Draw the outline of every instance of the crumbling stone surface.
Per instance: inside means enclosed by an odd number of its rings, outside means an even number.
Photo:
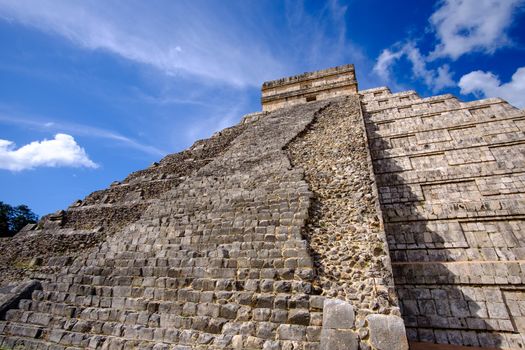
[[[126,226],[117,234],[107,237],[105,242],[75,259],[72,264],[42,283],[42,290],[34,292],[31,299],[22,301],[17,309],[9,310],[5,322],[0,322],[1,346],[11,349],[18,345],[39,348],[50,346],[106,348],[128,348],[161,349],[174,347],[197,349],[293,349],[317,349],[322,322],[322,310],[312,285],[314,277],[313,264],[301,232],[306,220],[312,194],[303,178],[303,170],[293,168],[283,148],[314,119],[314,115],[327,103],[314,103],[296,108],[277,111],[249,124],[225,152],[191,175],[148,207],[139,220]]]
[[[92,193],[82,201],[77,201],[67,209],[43,217],[39,224],[11,238],[0,239],[0,279],[0,285],[10,281],[20,280],[30,276],[55,273],[62,262],[66,262],[105,241],[108,235],[112,235],[127,225],[139,219],[149,205],[157,200],[166,192],[177,186],[188,176],[194,173],[210,162],[215,157],[224,153],[234,139],[242,133],[247,125],[239,124],[216,133],[210,139],[197,141],[189,150],[169,155],[151,167],[131,174],[124,181],[114,183],[110,188]]]
[[[108,233],[114,233],[126,225],[139,219],[150,203],[150,202],[143,200],[131,203],[127,202],[122,204],[110,204],[112,205],[97,204],[87,207],[82,207],[69,210],[65,212],[64,219],[64,223],[61,227],[77,230],[102,230]]]
[[[356,96],[336,100],[316,116],[316,120],[298,137],[288,147],[288,152],[294,166],[304,168],[306,181],[314,194],[307,224],[303,233],[308,241],[316,268],[319,287],[324,295],[349,300],[365,315],[369,312],[389,313],[398,312],[391,274],[389,267],[390,263],[378,207],[378,199],[374,192],[374,180],[369,167],[367,144],[361,120],[359,100]]]
[[[296,106],[246,116],[241,124],[166,159],[74,204],[70,208],[47,216],[38,226],[30,225],[15,238],[0,241],[6,260],[33,257],[18,267],[0,270],[4,282],[19,272],[39,278],[41,288],[23,297],[15,295],[22,285],[0,288],[0,301],[18,300],[1,312],[0,349],[263,349],[270,350],[407,349],[406,332],[410,341],[523,349],[525,329],[524,201],[525,145],[525,114],[498,99],[462,103],[449,94],[423,99],[412,91],[395,94],[384,88],[361,91],[360,95],[306,103],[302,100],[301,85],[293,86],[301,98]]]
[[[6,238],[0,239],[0,286],[8,282],[17,281],[32,276],[36,273],[54,273],[62,268],[62,263],[71,260],[80,252],[95,246],[105,239],[105,234],[100,232],[74,232],[70,230],[48,230],[43,233],[33,233],[36,231],[22,232],[11,238]]]

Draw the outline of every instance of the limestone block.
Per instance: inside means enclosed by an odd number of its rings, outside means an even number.
[[[403,319],[397,316],[373,314],[367,316],[367,318],[370,334],[370,343],[379,350],[408,350],[408,344]]]
[[[324,301],[323,316],[323,328],[332,329],[352,329],[354,326],[355,314],[353,306],[349,303],[341,300],[335,299],[327,299]]]
[[[307,309],[291,309],[288,315],[288,322],[292,324],[296,324],[308,326],[310,322],[310,315]]]
[[[278,341],[274,341],[268,340],[264,343],[263,348],[263,350],[280,350],[281,348]]]
[[[300,341],[304,339],[305,339],[306,333],[306,327],[297,325],[282,324],[278,327],[277,331],[279,335],[279,339],[284,340],[295,340]]]
[[[320,350],[358,350],[358,341],[357,336],[354,332],[350,330],[336,329],[331,329],[323,328],[321,332]]]

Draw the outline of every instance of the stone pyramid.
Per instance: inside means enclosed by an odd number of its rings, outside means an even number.
[[[261,112],[246,115],[240,123],[163,160],[71,205],[68,209],[44,217],[37,225],[30,225],[14,237],[0,240],[0,349],[90,349],[269,349],[292,350],[389,349],[459,349],[463,346],[491,348],[523,348],[525,342],[525,113],[497,98],[464,103],[449,94],[422,99],[413,91],[392,94],[386,87],[359,91],[352,64],[263,83]]]

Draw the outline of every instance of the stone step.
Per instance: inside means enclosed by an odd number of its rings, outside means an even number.
[[[215,243],[207,243],[201,239],[203,248],[198,252],[187,249],[181,249],[181,244],[163,244],[159,243],[149,244],[139,248],[138,245],[127,245],[122,249],[126,249],[125,253],[100,252],[85,258],[77,260],[73,265],[78,266],[85,264],[103,263],[108,264],[115,264],[114,262],[120,260],[124,261],[129,260],[139,263],[172,259],[184,260],[203,258],[203,259],[214,258],[229,259],[241,257],[250,257],[257,258],[299,256],[309,256],[304,250],[306,246],[305,242],[294,239],[288,235],[271,233],[273,229],[265,229],[265,233],[261,233],[259,239],[255,241],[246,240],[243,244],[237,244],[235,238],[224,236],[225,239]],[[158,250],[161,246],[163,250]]]
[[[0,348],[5,349],[16,349],[39,350],[81,350],[85,347],[79,347],[59,345],[57,344],[40,339],[34,339],[14,336],[6,335],[0,335]]]
[[[269,251],[256,251],[250,256],[246,252],[241,256],[230,258],[199,257],[197,258],[162,258],[140,259],[112,259],[108,261],[99,260],[90,262],[90,267],[98,267],[107,269],[114,268],[116,272],[111,275],[124,276],[128,273],[121,274],[120,272],[130,268],[138,269],[143,268],[151,268],[156,269],[168,268],[172,270],[183,268],[202,268],[208,271],[215,269],[248,268],[254,269],[271,268],[283,268],[308,267],[313,266],[309,263],[310,257],[306,250],[294,249],[286,249],[282,251],[277,249]]]
[[[265,262],[260,260],[242,262],[244,264],[237,268],[219,268],[185,267],[176,268],[160,267],[126,268],[119,267],[107,268],[95,268],[80,272],[75,279],[62,275],[54,282],[46,284],[48,290],[58,290],[67,291],[70,284],[75,283],[80,283],[84,280],[87,284],[100,285],[116,285],[121,282],[125,285],[129,285],[130,278],[139,286],[145,278],[149,281],[154,278],[159,279],[165,279],[169,278],[186,280],[187,279],[212,280],[216,281],[226,279],[231,280],[244,281],[252,279],[268,279],[288,281],[288,280],[309,281],[313,280],[313,272],[311,259],[307,258],[289,258],[285,260],[278,259],[276,266],[265,266]]]
[[[6,334],[12,336],[20,337],[33,338],[37,339],[42,337],[44,328],[42,325],[38,326],[26,323],[22,323],[2,322],[5,324],[2,326],[0,326],[1,332],[2,334]]]
[[[246,275],[235,278],[216,279],[183,277],[179,278],[156,278],[124,277],[103,279],[99,277],[88,278],[73,284],[64,283],[56,284],[48,284],[44,287],[44,291],[35,291],[34,298],[37,299],[36,295],[44,293],[57,292],[65,292],[81,296],[122,296],[121,293],[125,293],[139,297],[146,293],[152,293],[161,288],[171,293],[175,291],[182,291],[186,288],[195,292],[210,291],[244,291],[286,293],[299,292],[311,283],[313,276],[308,270],[302,272],[306,273],[298,280],[299,275],[289,270],[283,272],[282,278],[276,274],[274,270],[269,270],[270,274],[262,274],[258,270],[255,276],[248,271]]]
[[[310,298],[315,296],[297,293],[293,294],[274,292],[259,293],[251,291],[235,292],[228,291],[220,292],[185,290],[174,290],[170,292],[159,288],[148,290],[147,297],[101,296],[97,295],[91,296],[85,296],[62,292],[44,292],[38,295],[34,294],[34,299],[20,301],[20,309],[10,310],[10,317],[21,318],[20,312],[24,310],[34,310],[66,316],[70,316],[80,309],[89,308],[114,308],[129,311],[141,311],[151,309],[157,309],[161,306],[165,309],[171,307],[178,309],[182,303],[193,303],[197,306],[201,304],[215,308],[215,304],[219,305],[232,303],[257,308],[291,309],[300,308],[310,308]],[[102,291],[109,294],[113,291],[108,289]]]
[[[262,345],[267,339],[275,339],[277,330],[279,326],[286,323],[286,311],[276,312],[277,319],[271,320],[270,309],[265,313],[255,313],[253,322],[239,322],[227,323],[227,319],[216,317],[195,316],[191,317],[181,317],[177,316],[162,321],[161,315],[145,313],[139,314],[127,314],[125,322],[100,321],[96,320],[91,321],[74,318],[54,317],[49,320],[50,329],[47,333],[43,333],[41,328],[26,324],[22,325],[14,320],[9,321],[5,328],[14,330],[3,333],[12,336],[20,336],[25,338],[42,337],[50,342],[68,346],[74,346],[96,348],[103,346],[109,336],[117,337],[119,342],[138,341],[167,341],[171,336],[171,342],[175,336],[178,342],[184,344],[209,344],[217,337],[223,337],[228,331],[219,336],[224,327],[242,332],[253,338],[263,335],[259,340],[253,339]],[[311,316],[305,311],[297,317],[295,323],[305,331],[308,324],[301,323],[306,315]],[[319,324],[308,328],[310,332],[319,333],[321,328]],[[25,315],[28,320],[32,320],[32,314]],[[140,316],[144,317],[143,325],[140,321]],[[38,333],[31,332],[32,329],[36,329]],[[164,327],[160,326],[162,322],[166,323]],[[247,327],[244,333],[242,327]],[[322,318],[318,317],[317,322]],[[259,327],[264,327],[264,331]]]

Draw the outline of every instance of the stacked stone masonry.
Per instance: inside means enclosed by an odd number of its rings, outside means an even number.
[[[319,100],[323,100],[337,97],[357,94],[357,82],[355,78],[354,65],[350,64],[318,71],[303,73],[303,74],[271,81],[265,82],[262,87],[262,93],[261,102],[263,111],[267,112],[282,108]]]
[[[82,348],[131,349],[320,349],[325,295],[332,295],[343,287],[334,282],[325,291],[315,283],[317,277],[308,242],[303,236],[312,196],[301,168],[294,168],[283,148],[328,108],[331,102],[316,102],[263,115],[246,124],[244,130],[231,144],[227,150],[150,204],[140,219],[126,226],[93,249],[85,251],[59,273],[47,275],[29,299],[22,299],[17,308],[9,309],[0,325],[0,339],[2,348],[71,349]],[[363,348],[369,348],[366,320],[361,320],[361,325],[345,324],[345,329],[331,329],[342,337],[354,339],[355,349],[360,340]],[[349,107],[354,115],[360,111],[355,97]],[[376,275],[392,281],[388,272],[376,271]],[[357,300],[363,301],[366,297],[354,291]],[[382,303],[385,312],[391,311],[390,305]],[[361,131],[360,145],[367,144]],[[363,294],[371,292],[369,288],[361,290]],[[340,257],[339,252],[333,251],[333,256]],[[385,237],[381,230],[378,237]]]
[[[0,240],[0,249],[3,253],[0,257],[0,284],[38,273],[44,274],[56,271],[63,265],[69,263],[77,254],[98,244],[127,225],[139,219],[148,206],[159,199],[161,195],[210,162],[216,157],[224,153],[231,143],[244,129],[246,125],[240,124],[217,133],[209,139],[197,141],[191,148],[182,152],[169,155],[149,168],[132,173],[120,182],[116,181],[109,188],[92,193],[83,200],[76,200],[67,210],[44,216],[37,225],[30,225],[12,239]]]
[[[310,250],[316,269],[317,284],[324,295],[350,301],[359,311],[357,317],[358,322],[363,325],[361,332],[362,340],[366,332],[364,322],[365,317],[370,313],[398,314],[397,301],[395,294],[385,238],[378,208],[378,199],[376,194],[373,174],[369,166],[369,156],[364,129],[361,125],[361,116],[358,96],[334,100],[320,113],[316,114],[316,120],[287,147],[293,165],[305,169],[305,178],[313,194],[307,225],[304,230],[304,236],[308,241]]]
[[[421,98],[413,91],[392,94],[387,88],[377,88],[360,92],[374,166],[376,173],[397,290],[409,338],[413,341],[500,348],[524,348],[525,342],[525,113],[497,98],[464,103],[449,95]]]
[[[265,83],[262,91],[283,105],[245,116],[242,122],[163,160],[79,201],[66,210],[52,214],[9,239],[0,240],[0,299],[0,349],[64,350],[87,349],[163,349],[366,350],[370,349],[407,350],[407,335],[414,348],[429,343],[498,348],[523,348],[525,331],[525,113],[496,98],[464,103],[449,95],[421,98],[413,91],[392,94],[386,87],[356,92],[357,85],[352,64]],[[334,90],[316,101],[307,98],[315,89]],[[351,87],[340,94],[342,84]]]

